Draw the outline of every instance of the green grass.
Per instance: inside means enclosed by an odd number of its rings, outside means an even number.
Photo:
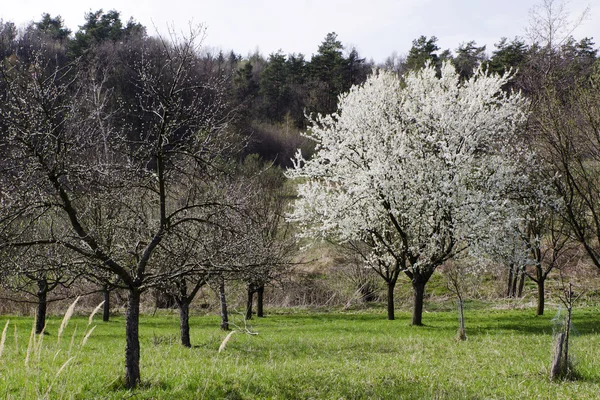
[[[279,314],[252,320],[249,329],[259,333],[255,336],[236,332],[221,353],[217,351],[227,333],[219,330],[217,317],[195,317],[191,320],[193,349],[179,346],[177,315],[143,316],[140,329],[142,352],[141,369],[143,385],[133,393],[126,391],[121,385],[124,368],[124,318],[114,318],[110,323],[94,322],[97,326],[85,346],[80,346],[87,324],[87,317],[73,317],[59,345],[56,336],[62,318],[51,318],[41,348],[31,357],[28,367],[24,363],[32,321],[28,318],[11,318],[3,354],[0,358],[0,398],[42,398],[52,383],[48,398],[103,399],[118,399],[130,397],[137,399],[195,399],[199,398],[260,399],[264,398],[299,399],[311,398],[342,399],[597,399],[600,391],[600,308],[589,307],[575,310],[574,324],[579,333],[571,342],[579,377],[577,381],[552,383],[548,379],[552,348],[552,309],[544,317],[534,317],[534,310],[467,310],[466,320],[468,341],[456,342],[456,314],[452,312],[431,312],[424,315],[425,327],[409,327],[409,313],[399,312],[395,321],[386,321],[382,310],[325,313],[283,309]],[[57,371],[71,356],[75,357],[57,377]],[[76,327],[75,342],[69,353],[70,342]],[[7,317],[0,319],[0,330],[4,327]],[[15,344],[15,325],[18,337]]]

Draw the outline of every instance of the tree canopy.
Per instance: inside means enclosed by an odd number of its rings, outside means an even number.
[[[514,184],[517,161],[515,155],[522,152],[514,142],[526,117],[525,108],[526,100],[518,94],[509,95],[501,90],[510,76],[488,75],[481,69],[463,84],[458,73],[450,63],[444,63],[438,79],[435,66],[428,64],[422,70],[410,73],[402,80],[392,73],[377,71],[362,85],[354,87],[339,99],[339,112],[314,119],[307,134],[317,143],[315,158],[306,161],[299,153],[290,176],[305,179],[298,187],[299,197],[291,218],[299,223],[306,237],[329,237],[342,242],[357,241],[366,243],[371,249],[365,260],[372,265],[384,264],[402,271],[411,279],[416,292],[413,324],[421,324],[422,295],[424,286],[436,268],[463,248],[489,225],[505,204],[505,195]]]

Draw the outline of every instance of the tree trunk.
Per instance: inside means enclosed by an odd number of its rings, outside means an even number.
[[[228,312],[225,291],[225,287],[224,280],[225,279],[221,278],[219,284],[219,296],[221,308],[221,317],[222,321],[220,326],[222,330],[229,330],[228,316]]]
[[[510,266],[509,264],[507,288],[506,297],[511,298],[513,293],[512,291],[513,279],[514,275],[513,274],[513,270],[514,266],[511,264]]]
[[[523,293],[524,283],[526,276],[525,266],[523,266],[521,272],[520,270],[519,279],[519,283],[517,295],[517,298],[521,298]]]
[[[190,336],[189,317],[189,303],[188,299],[180,299],[179,305],[180,315],[180,326],[181,340],[181,344],[186,347],[191,348]]]
[[[137,288],[129,290],[128,307],[126,317],[126,337],[125,366],[126,370],[125,379],[125,384],[126,388],[131,389],[137,387],[140,382],[140,355],[139,332],[139,319],[140,297],[140,293]]]
[[[565,375],[567,369],[565,366],[567,362],[564,358],[564,351],[565,333],[561,333],[557,336],[554,351],[554,355],[551,367],[550,376],[551,380],[555,380],[560,378]]]
[[[423,307],[425,288],[426,281],[422,280],[413,280],[412,284],[414,293],[414,305],[412,317],[412,325],[422,326],[422,319]]]
[[[517,268],[515,268],[513,278],[511,290],[511,297],[516,297],[517,287],[518,276],[518,272]]]
[[[103,319],[104,323],[109,321],[110,313],[110,291],[108,287],[109,286],[104,286],[103,291],[104,298],[103,309]]]
[[[245,319],[249,321],[252,317],[253,296],[254,292],[252,285],[248,285],[247,304]]]
[[[394,294],[395,282],[393,282],[389,281],[388,283],[387,281],[387,319],[389,320],[393,320],[395,319],[394,308]]]
[[[37,294],[38,298],[38,302],[36,320],[36,326],[35,330],[36,334],[41,334],[44,330],[46,323],[47,302],[48,284],[46,279],[41,279],[37,281],[38,286],[38,290]]]
[[[264,285],[265,284],[263,284],[258,287],[257,292],[257,317],[264,317],[263,306]]]
[[[545,279],[541,278],[540,280],[539,278],[537,283],[538,289],[538,299],[537,310],[536,315],[540,316],[544,314],[545,300]]]

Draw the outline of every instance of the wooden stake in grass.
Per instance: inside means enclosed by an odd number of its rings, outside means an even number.
[[[6,335],[10,320],[7,320],[6,324],[3,330],[0,340],[0,356],[1,358],[4,349],[6,337]]]
[[[59,343],[63,332],[68,323],[69,320],[73,314],[75,306],[78,301],[80,297],[79,295],[75,300],[69,307],[66,312],[64,316],[57,335],[57,339]]]

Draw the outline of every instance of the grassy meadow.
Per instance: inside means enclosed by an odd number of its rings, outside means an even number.
[[[0,360],[0,398],[13,399],[123,399],[196,399],[200,398],[255,399],[269,398],[282,399],[546,399],[597,399],[600,392],[600,307],[590,306],[574,310],[574,325],[578,332],[571,342],[578,375],[577,380],[553,383],[548,378],[552,354],[552,308],[542,317],[535,317],[532,309],[510,310],[488,310],[467,309],[466,320],[468,341],[456,342],[457,317],[454,311],[429,312],[424,315],[425,327],[412,327],[409,313],[399,312],[395,321],[387,321],[382,309],[326,312],[286,309],[245,324],[239,316],[232,321],[238,325],[222,351],[218,351],[228,333],[219,330],[218,317],[198,316],[191,319],[193,349],[184,348],[179,345],[177,313],[142,316],[140,329],[142,386],[132,393],[121,387],[124,364],[124,318],[116,317],[106,323],[96,318],[90,325],[87,316],[73,316],[58,341],[62,317],[50,317],[47,326],[48,335],[31,340],[32,318],[23,318],[0,318],[0,329],[6,327]]]

